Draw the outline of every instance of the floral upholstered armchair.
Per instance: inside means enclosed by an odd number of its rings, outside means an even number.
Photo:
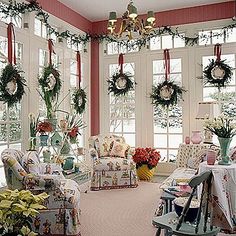
[[[24,154],[20,151],[12,149],[5,149],[1,155],[4,166],[7,184],[9,189],[26,189],[31,191],[35,194],[45,192],[50,196],[45,202],[46,210],[40,210],[40,214],[35,218],[32,219],[32,230],[40,235],[62,235],[68,236],[66,235],[80,236],[80,223],[79,218],[80,212],[79,208],[80,200],[80,192],[77,184],[74,180],[65,179],[61,171],[61,168],[55,164],[40,163],[37,152],[35,151],[30,151]]]
[[[125,139],[123,137],[112,135],[98,135],[90,137],[89,142],[89,153],[93,161],[93,172],[91,186],[91,190],[96,190],[118,188],[137,187],[137,178],[135,164],[132,159],[132,155],[129,155],[130,149],[129,145],[125,143]]]

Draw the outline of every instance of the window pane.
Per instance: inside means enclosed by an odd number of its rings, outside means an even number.
[[[220,43],[224,43],[224,35],[222,30],[221,29],[219,30],[212,30],[212,37],[213,35],[212,40],[212,44]]]
[[[72,75],[71,73],[70,78],[70,87],[76,87],[77,83],[76,84],[77,79],[77,76],[76,75]]]
[[[4,168],[2,167],[0,167],[0,188],[3,187],[7,186],[6,185],[6,182]]]
[[[111,105],[110,108],[110,116],[112,120],[115,119],[119,118],[121,119],[123,115],[122,116],[123,112],[122,106],[120,106],[114,105],[116,106]]]
[[[236,42],[236,28],[231,28],[233,29],[229,29],[226,33],[226,42],[228,43],[232,42]]]
[[[126,132],[135,132],[135,120],[123,120],[123,131]]]
[[[14,105],[17,105],[13,107],[10,107],[9,110],[9,120],[18,120],[19,122],[21,115],[21,105],[22,104],[18,103]]]
[[[110,120],[110,131],[111,133],[122,132],[122,120],[114,119],[115,120]]]
[[[166,36],[162,36],[162,49],[168,49],[172,48],[172,36],[170,35],[164,35]]]
[[[164,67],[164,61],[162,60],[155,60],[157,61],[153,61],[153,74],[161,74],[159,73],[163,74],[165,72]]]
[[[183,39],[180,37],[176,36],[175,38],[174,36],[174,48],[185,47],[185,43],[184,39]],[[182,36],[184,36],[184,34],[179,34]]]
[[[167,120],[165,119],[157,119],[155,120],[154,118],[154,133],[166,133],[167,131]]]
[[[169,143],[170,147],[174,148],[178,148],[180,143],[182,143],[182,135],[169,135]]]
[[[199,32],[199,45],[207,45],[211,44],[210,38],[211,32],[209,31],[201,31],[203,32]]]
[[[0,120],[2,121],[6,121],[7,117],[7,105],[0,101]]]
[[[0,124],[0,143],[5,143],[7,140],[7,125],[5,124]]]
[[[132,147],[135,147],[135,134],[123,134],[124,137],[127,144],[128,144]]]
[[[222,111],[225,115],[233,118],[234,120],[236,117],[236,105],[235,101],[236,93],[234,96],[234,102],[232,98],[231,101],[232,102],[224,103],[222,106]]]
[[[41,36],[41,21],[39,19],[35,18],[34,32],[36,34],[34,35]]]
[[[19,123],[11,123],[10,126],[9,141],[17,141],[21,140],[21,124]]]
[[[177,155],[178,151],[178,149],[176,150],[170,150],[169,153],[169,160],[172,161],[176,160]]]
[[[171,73],[181,72],[182,71],[181,68],[181,59],[171,59],[170,63],[171,69]]]
[[[150,40],[150,50],[156,50],[161,49],[160,38],[159,36],[155,37],[152,37]]]
[[[163,75],[154,75],[153,78],[153,84],[156,85],[159,83],[163,82],[165,80],[165,76]]]
[[[154,134],[154,146],[160,148],[166,148],[167,146],[167,135],[158,134]]]
[[[167,155],[167,150],[163,149],[158,150],[160,149],[157,150],[160,151],[161,158],[160,161],[162,162],[166,162],[168,160]]]
[[[134,104],[130,104],[128,105],[124,105],[123,108],[123,118],[135,118],[135,106]]]
[[[172,80],[176,83],[181,86],[182,84],[182,75],[180,74],[170,74],[170,79]]]
[[[112,43],[108,43],[107,46],[107,54],[110,55],[114,54],[118,54],[118,44],[115,42],[110,42]]]

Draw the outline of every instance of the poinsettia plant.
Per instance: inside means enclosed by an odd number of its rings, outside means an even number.
[[[135,152],[133,156],[132,157],[134,161],[136,164],[136,169],[144,164],[146,164],[147,165],[149,169],[155,168],[161,157],[160,152],[155,149],[149,147],[145,148],[143,148],[137,147],[139,148],[135,148]]]
[[[41,134],[43,134],[47,132],[52,132],[53,130],[52,124],[50,122],[46,121],[41,121],[43,122],[39,122],[37,126],[37,131]]]

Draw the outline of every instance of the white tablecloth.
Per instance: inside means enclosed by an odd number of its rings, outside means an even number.
[[[215,164],[216,165],[208,165],[205,161],[199,165],[199,173],[208,170],[212,170],[213,176],[212,190],[212,194],[213,198],[212,197],[213,210],[212,214],[213,218],[213,224],[220,227],[224,229],[232,230],[235,226],[232,221],[233,217],[236,217],[236,163],[232,164],[228,166]]]

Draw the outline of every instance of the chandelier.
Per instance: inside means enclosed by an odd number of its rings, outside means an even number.
[[[140,20],[138,17],[137,12],[137,8],[133,5],[133,1],[131,0],[127,7],[127,8],[126,12],[122,15],[122,21],[118,32],[115,32],[117,19],[116,12],[110,12],[109,17],[108,26],[107,28],[112,36],[119,38],[125,33],[129,40],[133,40],[133,34],[137,33],[142,37],[147,37],[153,29],[155,25],[155,19],[154,12],[149,10],[147,14],[147,18],[144,23],[144,19]]]

